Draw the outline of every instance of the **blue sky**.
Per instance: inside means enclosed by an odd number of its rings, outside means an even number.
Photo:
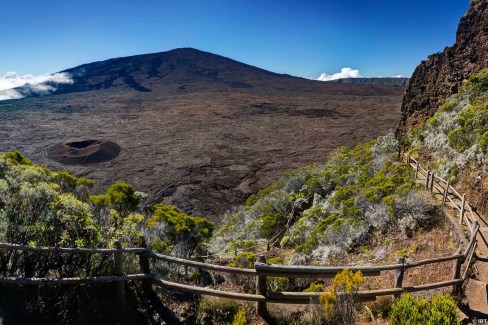
[[[48,0],[44,1],[0,0],[0,76],[9,71],[15,71],[19,74],[42,74],[55,72],[85,63],[128,55],[164,51],[179,47],[192,47],[218,54],[276,72],[316,79],[322,73],[333,74],[345,67],[358,69],[363,76],[389,76],[401,74],[409,77],[419,61],[453,43],[458,22],[469,6],[469,0],[389,0],[315,0],[289,1],[249,0],[237,1],[175,0],[171,1],[155,0]]]

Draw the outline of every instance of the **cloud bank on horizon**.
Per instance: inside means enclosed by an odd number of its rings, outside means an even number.
[[[360,78],[365,77],[360,74],[359,70],[354,69],[347,67],[343,67],[340,72],[329,75],[330,74],[322,73],[317,79],[317,80],[322,81],[327,81],[340,79],[345,78]]]
[[[347,67],[345,67],[341,69],[341,71],[333,74],[329,74],[323,73],[315,80],[324,81],[328,81],[347,78],[369,78],[362,75],[361,74],[358,69],[354,69]],[[396,75],[394,76],[389,77],[391,78],[405,78],[405,76],[401,75]],[[382,78],[382,76],[377,76],[378,78]]]
[[[24,97],[24,92],[27,92],[31,94],[44,95],[48,94],[56,90],[56,84],[71,84],[74,82],[69,73],[61,73],[47,74],[35,76],[31,75],[19,75],[15,72],[7,72],[6,74],[0,77],[0,100],[19,99]],[[17,87],[24,87],[23,91],[18,91]]]

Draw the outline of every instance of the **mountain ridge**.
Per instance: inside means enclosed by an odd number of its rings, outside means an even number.
[[[363,77],[359,78],[343,78],[327,81],[330,82],[342,83],[359,84],[380,85],[399,86],[404,87],[408,86],[408,81],[409,83],[410,78],[400,77]]]

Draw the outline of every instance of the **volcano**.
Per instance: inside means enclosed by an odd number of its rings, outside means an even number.
[[[132,183],[136,190],[147,192],[150,201],[176,205],[185,212],[218,220],[225,211],[245,202],[250,195],[275,181],[288,169],[323,161],[331,151],[342,146],[349,146],[375,138],[395,128],[400,117],[400,104],[405,87],[365,84],[327,83],[271,72],[221,56],[190,48],[183,48],[165,52],[120,58],[86,64],[62,71],[70,74],[74,83],[53,85],[53,93],[45,97],[25,92],[34,97],[0,102],[0,151],[18,150],[37,163],[59,170],[65,170],[79,176],[92,178],[95,182],[94,192],[102,192],[116,180]],[[100,139],[111,139],[102,144]],[[96,158],[102,152],[103,159]]]

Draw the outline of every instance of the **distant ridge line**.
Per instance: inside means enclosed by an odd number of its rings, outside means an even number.
[[[396,86],[407,87],[409,83],[410,78],[402,77],[373,77],[369,78],[365,77],[359,78],[343,78],[334,80],[326,81],[329,82],[348,84],[353,84],[374,85],[379,85]]]

